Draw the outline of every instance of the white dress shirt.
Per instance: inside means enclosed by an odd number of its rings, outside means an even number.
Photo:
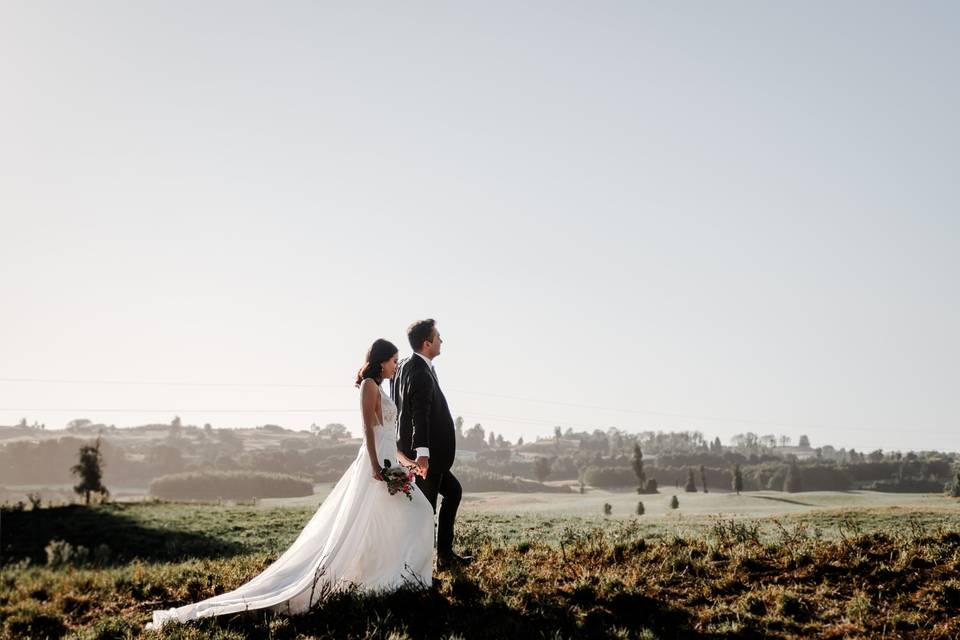
[[[429,447],[417,447],[415,450],[417,457],[425,457],[429,458]],[[415,352],[415,354],[423,359],[427,363],[431,370],[434,370],[431,359],[419,352]]]

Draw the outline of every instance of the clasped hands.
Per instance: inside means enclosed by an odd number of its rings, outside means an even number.
[[[429,463],[429,458],[426,456],[419,456],[415,462],[416,472],[419,476],[425,479],[427,475],[428,471]]]
[[[409,458],[402,453],[398,453],[398,458],[401,463],[404,466],[414,471],[415,474],[423,478],[427,477],[429,466],[429,457],[425,456],[421,456],[413,460]]]

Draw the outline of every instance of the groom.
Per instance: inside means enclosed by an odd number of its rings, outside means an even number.
[[[397,449],[411,460],[416,460],[417,472],[416,484],[437,512],[437,495],[442,496],[437,525],[437,565],[440,570],[468,563],[471,558],[458,555],[453,550],[454,524],[462,493],[461,484],[450,471],[455,458],[456,444],[454,423],[433,366],[433,361],[440,353],[442,341],[432,318],[415,322],[406,331],[414,354],[402,362],[391,383],[391,396],[399,410]]]

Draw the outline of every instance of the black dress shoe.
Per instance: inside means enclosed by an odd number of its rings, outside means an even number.
[[[461,556],[452,551],[438,555],[437,560],[437,566],[438,570],[448,570],[457,567],[462,567],[471,563],[474,557],[470,556]]]

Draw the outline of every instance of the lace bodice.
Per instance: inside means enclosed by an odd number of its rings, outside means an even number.
[[[389,396],[380,387],[381,401],[381,409],[383,420],[383,425],[386,429],[395,430],[397,422],[397,407]]]

